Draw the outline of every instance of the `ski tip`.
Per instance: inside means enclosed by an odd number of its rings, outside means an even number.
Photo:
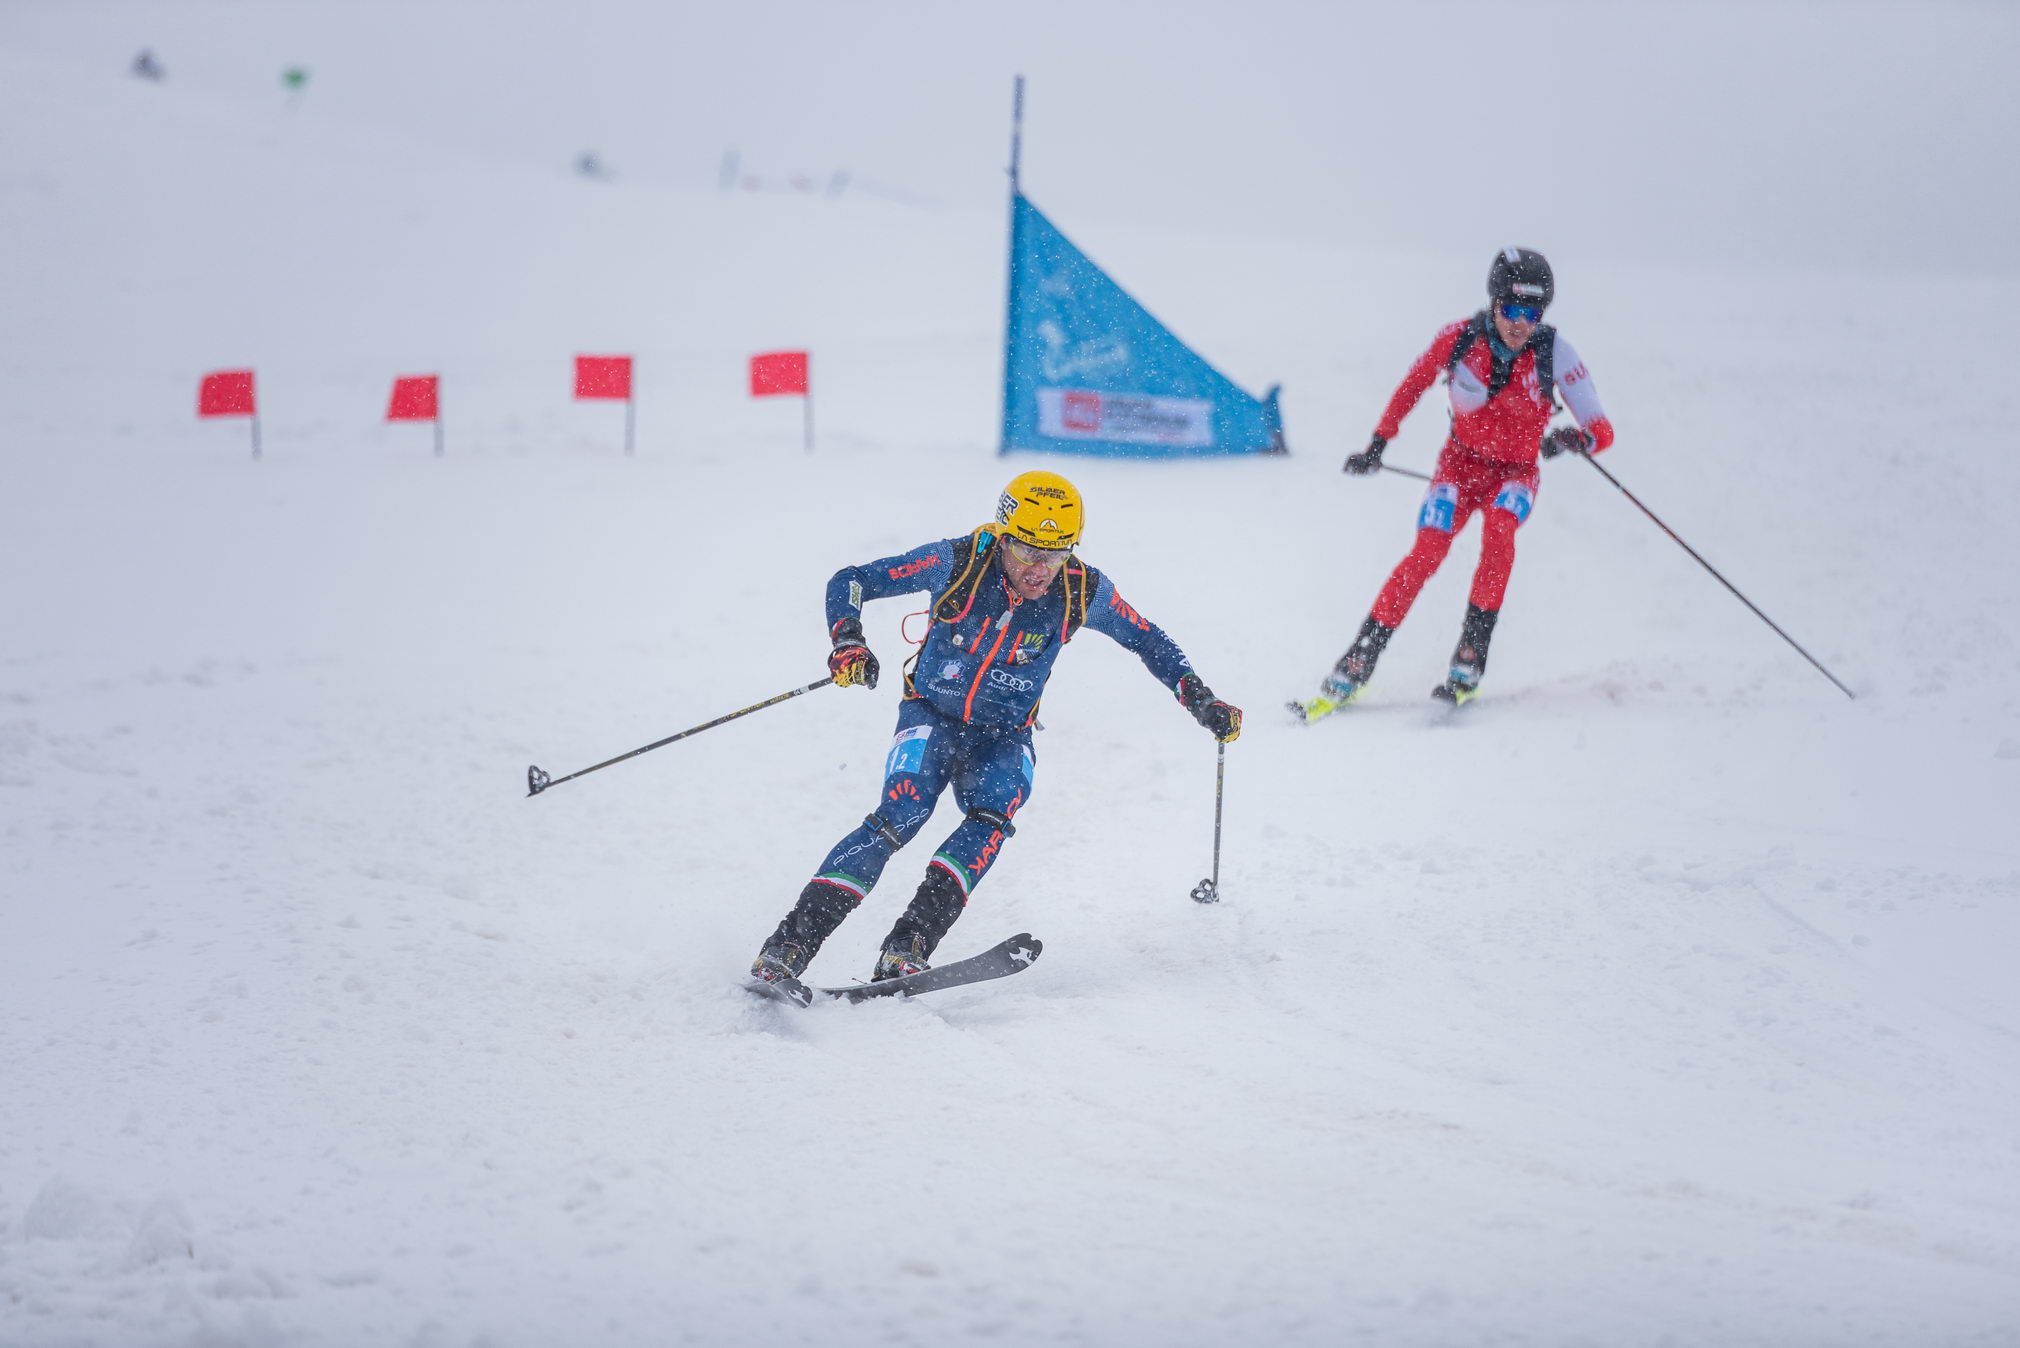
[[[1009,957],[1026,966],[1036,961],[1043,949],[1043,943],[1028,933],[1021,933],[1004,943],[1008,948]]]

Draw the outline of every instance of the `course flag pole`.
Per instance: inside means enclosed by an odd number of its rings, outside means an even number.
[[[434,455],[440,458],[444,453],[444,442],[440,415],[439,376],[431,374],[395,376],[386,416],[386,422],[415,421],[433,421]]]
[[[814,401],[812,395],[810,352],[807,354],[805,367],[804,426],[804,453],[811,455],[814,449]]]
[[[804,448],[809,455],[813,452],[814,421],[810,376],[810,353],[803,350],[762,353],[751,357],[749,367],[750,395],[754,398],[785,395],[802,396],[805,402],[803,410]]]
[[[252,459],[259,460],[262,456],[261,441],[253,369],[212,372],[203,376],[200,382],[198,416],[204,418],[245,416],[250,418]]]
[[[1009,174],[1012,196],[1021,194],[1021,147],[1024,101],[1025,77],[1019,74],[1015,77],[1013,99],[1013,120]]]
[[[1644,504],[1588,452],[1578,451],[1580,455],[1749,609],[1850,699],[1856,697],[1853,692],[1759,608]]]
[[[606,356],[578,355],[575,359],[575,387],[574,396],[576,400],[620,400],[626,404],[626,429],[625,452],[629,456],[634,452],[635,408],[633,385],[633,358],[629,355]]]

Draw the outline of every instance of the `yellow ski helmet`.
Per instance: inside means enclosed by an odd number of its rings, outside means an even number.
[[[997,521],[1006,535],[1034,547],[1049,549],[1070,549],[1078,543],[1083,529],[1083,508],[1080,493],[1066,478],[1050,471],[1036,470],[1020,474],[1006,486],[998,502]]]

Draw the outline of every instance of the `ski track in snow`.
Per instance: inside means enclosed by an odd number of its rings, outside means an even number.
[[[1047,953],[1015,979],[917,1000],[792,1010],[749,997],[737,977],[825,848],[867,808],[896,708],[902,603],[870,611],[887,682],[873,694],[826,689],[527,801],[526,764],[560,775],[818,675],[820,587],[834,567],[971,527],[1015,468],[990,456],[997,226],[866,205],[829,213],[641,188],[623,203],[329,121],[247,131],[228,100],[135,87],[0,49],[1,99],[63,134],[7,148],[1,189],[27,241],[71,265],[0,259],[23,320],[6,340],[3,521],[19,570],[0,596],[0,905],[0,1345],[782,1344],[2008,1345],[2020,1342],[2020,1030],[2016,597],[2003,532],[2020,471],[2004,444],[2019,407],[1986,342],[2020,299],[2015,278],[1869,277],[1847,313],[1842,276],[1758,274],[1680,350],[1634,317],[1655,273],[1561,265],[1565,311],[1622,431],[1609,465],[1860,694],[1848,702],[1577,463],[1548,466],[1482,699],[1448,716],[1425,699],[1458,627],[1477,530],[1427,589],[1363,703],[1308,729],[1274,711],[1325,670],[1410,536],[1412,486],[1341,478],[1336,461],[1443,314],[1414,258],[1372,281],[1351,254],[1258,246],[1258,293],[1318,298],[1267,325],[1232,292],[1197,337],[1211,356],[1286,379],[1294,456],[1280,463],[1061,464],[1089,498],[1089,554],[1249,717],[1229,756],[1222,904],[1187,900],[1211,861],[1212,745],[1118,648],[1082,636],[1045,700],[1035,796],[946,954],[1031,930]],[[799,312],[835,383],[819,454],[801,459],[796,421],[733,396],[741,362]],[[616,454],[610,410],[560,401],[570,338],[664,340],[634,460]],[[694,252],[857,278],[787,304],[727,264],[642,328],[618,279],[678,234]],[[452,361],[450,455],[368,419],[391,373],[382,315],[400,297],[411,359]],[[955,809],[948,804],[813,966],[823,984],[860,977]],[[238,423],[189,424],[198,372],[264,350],[267,460],[249,464]],[[1224,243],[1109,234],[1125,284],[1172,296],[1219,263]],[[595,302],[568,298],[561,240],[594,237]],[[1442,417],[1427,399],[1392,459],[1427,466]],[[1325,326],[1352,283],[1379,322],[1343,335]],[[286,190],[254,190],[204,157],[220,143]],[[336,237],[357,231],[311,273],[277,237]],[[369,208],[378,174],[422,204],[392,223]],[[917,275],[863,327],[866,276]],[[204,276],[230,257],[242,293],[212,306]],[[145,243],[119,215],[135,191],[155,197]],[[519,255],[529,294],[500,294],[493,261]]]

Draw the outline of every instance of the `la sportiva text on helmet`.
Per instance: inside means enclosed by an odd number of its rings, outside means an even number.
[[[1541,253],[1528,248],[1508,247],[1497,253],[1491,265],[1487,283],[1490,306],[1505,304],[1527,305],[1546,310],[1554,297],[1554,277],[1549,263]]]
[[[999,499],[997,522],[1008,536],[1038,548],[1065,549],[1074,547],[1080,539],[1083,523],[1083,508],[1080,493],[1066,478],[1050,471],[1037,470],[1020,474],[1007,485]]]

